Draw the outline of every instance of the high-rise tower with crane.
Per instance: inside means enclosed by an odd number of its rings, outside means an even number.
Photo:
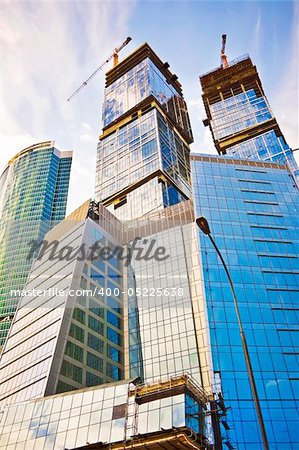
[[[245,158],[285,163],[289,165],[298,185],[299,182],[299,170],[293,155],[293,151],[287,143],[272,111],[265,93],[256,67],[247,54],[228,63],[226,55],[226,37],[225,33],[222,37],[221,60],[220,67],[201,76],[200,81],[203,92],[202,96],[207,116],[203,122],[205,126],[209,126],[213,137],[214,143],[219,154],[235,156]]]
[[[120,219],[133,219],[154,210],[170,206],[190,197],[190,178],[189,145],[193,140],[187,108],[177,76],[170,72],[168,62],[163,63],[146,42],[106,74],[105,96],[103,107],[103,128],[98,147],[96,175],[96,198]]]

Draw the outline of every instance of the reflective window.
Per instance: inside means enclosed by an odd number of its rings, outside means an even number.
[[[274,448],[292,448],[296,446],[294,435],[289,434],[286,426],[276,426],[288,423],[288,416],[282,412],[289,408],[293,411],[295,396],[294,387],[290,381],[297,367],[295,359],[297,333],[293,329],[294,313],[297,309],[299,287],[297,242],[298,224],[293,212],[299,209],[299,194],[288,170],[283,167],[256,161],[250,162],[245,160],[239,164],[228,157],[210,156],[205,159],[200,157],[192,162],[192,175],[196,217],[203,216],[207,218],[213,236],[227,264],[235,287],[241,318],[247,341],[270,446]],[[231,408],[227,416],[228,423],[234,424],[230,432],[232,440],[239,448],[263,448],[259,436],[248,430],[259,429],[245,363],[231,291],[222,265],[211,243],[203,233],[199,232],[207,307],[209,319],[214,370],[218,372],[226,402]],[[253,142],[247,141],[241,145],[245,152],[251,146]],[[273,150],[278,141],[271,146],[267,146],[267,152]],[[283,151],[282,141],[279,148]]]
[[[82,372],[83,374],[82,368],[81,368],[77,366],[76,365],[64,360],[62,363],[61,370],[61,374],[66,377],[71,379],[79,383],[82,383]]]
[[[69,334],[72,337],[81,342],[84,342],[84,336],[85,334],[84,329],[78,326],[73,323],[71,323]]]

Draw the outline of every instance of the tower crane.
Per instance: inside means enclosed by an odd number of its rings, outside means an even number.
[[[222,40],[221,57],[221,68],[225,69],[229,67],[226,54],[225,55],[226,41],[227,36],[228,35],[224,34],[222,36]]]
[[[114,52],[90,75],[71,95],[67,100],[68,101],[69,101],[81,91],[88,83],[99,71],[103,69],[103,68],[109,61],[113,59],[113,66],[115,67],[118,63],[118,54],[132,39],[131,37],[127,37],[126,39],[119,47],[115,48]]]

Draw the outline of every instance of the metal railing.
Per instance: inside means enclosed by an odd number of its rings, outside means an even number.
[[[237,64],[247,59],[250,59],[249,54],[245,54],[228,62],[229,66],[228,68]],[[222,68],[219,66],[201,75],[200,74],[200,79]]]

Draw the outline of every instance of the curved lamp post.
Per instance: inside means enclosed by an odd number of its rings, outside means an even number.
[[[245,335],[242,324],[238,303],[233,284],[231,277],[226,264],[221,253],[212,236],[210,230],[209,225],[205,217],[200,217],[196,219],[196,223],[203,233],[208,236],[216,251],[221,261],[227,276],[230,286],[233,297],[234,305],[237,317],[238,323],[246,365],[248,375],[250,383],[252,394],[254,399],[255,407],[257,415],[264,447],[265,450],[269,450],[269,447],[265,427],[261,409],[257,390],[251,363],[247,344]]]

